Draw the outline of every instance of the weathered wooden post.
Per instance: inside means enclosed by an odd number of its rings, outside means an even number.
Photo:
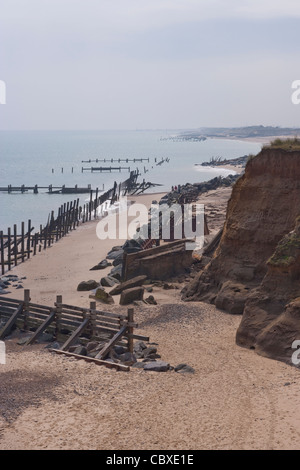
[[[18,254],[17,237],[17,226],[18,225],[14,224],[14,236],[13,234],[14,240],[14,262],[15,266],[17,266],[18,260]]]
[[[28,326],[29,306],[30,300],[31,300],[30,295],[30,291],[29,289],[25,289],[24,292],[24,299],[23,308],[24,320],[24,324],[23,326],[24,330],[27,330]]]
[[[29,219],[28,222],[28,231],[27,238],[28,236],[27,241],[27,257],[29,260],[30,256],[30,245],[31,229],[31,219]]]
[[[133,353],[133,327],[134,313],[134,309],[129,307],[128,312],[128,349],[130,353]]]
[[[2,276],[5,272],[5,268],[4,253],[4,246],[3,235],[3,231],[0,231],[0,241],[1,259],[1,268]]]
[[[22,262],[24,262],[25,258],[25,225],[23,221],[21,224],[21,248]]]
[[[90,304],[90,311],[91,309],[90,316],[91,332],[91,336],[94,337],[96,336],[97,332],[96,317],[97,319],[96,308],[96,303],[95,301],[91,301]]]
[[[9,227],[8,229],[7,245],[8,251],[8,270],[12,269],[11,268],[11,230]]]
[[[56,317],[56,321],[55,336],[58,341],[58,339],[61,329],[62,317],[62,295],[57,295],[56,298],[55,307]]]

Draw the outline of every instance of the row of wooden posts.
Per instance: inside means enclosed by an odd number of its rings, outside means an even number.
[[[38,341],[45,331],[51,334],[58,341],[64,343],[57,349],[51,349],[51,351],[98,364],[116,368],[120,370],[130,370],[127,366],[117,363],[109,362],[105,360],[110,351],[115,345],[119,345],[129,352],[133,352],[134,340],[150,341],[148,337],[135,334],[133,329],[139,327],[134,321],[134,310],[129,308],[126,315],[98,310],[94,301],[90,303],[90,308],[84,308],[63,303],[62,296],[58,295],[53,307],[31,302],[30,290],[24,289],[24,301],[0,296],[0,319],[3,325],[0,329],[0,340],[4,339],[11,333],[12,329],[16,326],[30,333],[25,345],[31,345]],[[83,356],[70,351],[71,346],[81,341],[92,341],[98,341],[102,345],[95,357]]]
[[[47,223],[43,228],[42,224],[37,232],[33,226],[30,218],[25,226],[24,222],[21,223],[21,229],[18,234],[17,224],[14,224],[13,229],[8,228],[6,235],[1,229],[0,234],[0,262],[2,275],[13,267],[35,255],[43,249],[44,250],[76,228],[80,223],[84,223],[97,217],[97,208],[108,201],[112,204],[118,200],[120,196],[128,194],[136,185],[137,174],[133,171],[127,180],[119,184],[115,183],[111,189],[100,195],[97,187],[94,196],[92,190],[90,193],[90,199],[82,206],[79,205],[79,199],[60,205],[56,218],[53,211],[49,215]]]

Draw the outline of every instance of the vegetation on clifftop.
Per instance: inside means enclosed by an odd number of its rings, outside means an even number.
[[[275,148],[279,148],[285,150],[300,150],[300,140],[297,136],[293,138],[289,138],[285,139],[278,138],[263,147],[264,149]]]

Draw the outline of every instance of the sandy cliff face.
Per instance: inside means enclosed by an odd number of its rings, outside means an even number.
[[[298,217],[300,213],[300,151],[265,148],[247,163],[245,174],[235,183],[228,206],[226,220],[223,235],[219,246],[213,258],[203,271],[184,291],[183,296],[184,300],[206,300],[214,303],[219,308],[232,313],[243,313],[241,325],[237,333],[237,343],[244,346],[256,348],[260,353],[289,362],[291,350],[291,344],[283,349],[284,337],[280,348],[273,345],[284,325],[285,335],[289,342],[294,335],[292,329],[300,341],[300,326],[295,329],[296,321],[291,321],[296,315],[298,303],[289,303],[300,296],[299,267],[300,263],[300,233]],[[274,330],[270,330],[270,324],[275,321],[280,322]],[[291,334],[285,333],[288,328]],[[286,325],[284,318],[289,320]]]

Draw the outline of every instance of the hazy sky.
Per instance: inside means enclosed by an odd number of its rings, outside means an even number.
[[[0,129],[164,129],[195,128],[205,126],[241,126],[258,124],[300,127],[300,105],[291,104],[292,82],[300,78],[300,0],[0,0],[0,80],[5,80],[7,105],[0,105]]]

